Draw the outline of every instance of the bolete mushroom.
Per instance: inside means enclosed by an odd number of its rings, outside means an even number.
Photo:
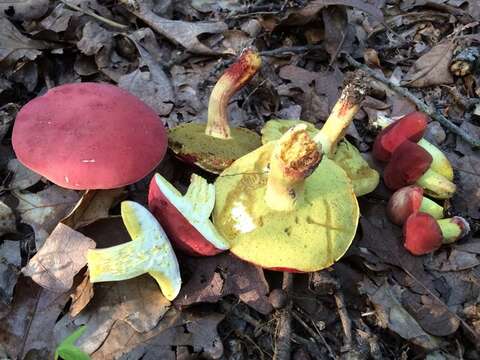
[[[366,160],[362,156],[357,148],[346,139],[342,139],[337,146],[335,151],[332,156],[331,159],[344,170],[352,181],[355,193],[357,197],[370,193],[376,188],[379,182],[379,173],[370,167]],[[314,125],[308,122],[300,120],[269,120],[261,130],[262,136],[262,143],[265,144],[271,141],[277,140],[290,128],[298,124],[305,124],[307,128],[307,132],[312,137],[314,137],[323,130],[318,130]],[[346,119],[340,122],[352,120]],[[343,117],[343,114],[338,115]]]
[[[470,231],[470,227],[467,221],[461,217],[457,216],[446,219],[437,220],[429,214],[418,212],[409,216],[404,224],[403,230],[404,236],[404,246],[408,251],[414,255],[422,255],[427,254],[436,250],[443,244],[450,244],[464,237]]]
[[[384,175],[384,181],[386,186],[392,190],[397,190],[405,186],[415,184],[421,186],[428,195],[443,199],[450,198],[456,190],[455,184],[451,182],[441,175],[431,169],[432,157],[426,150],[417,144],[407,140],[397,147],[391,156],[390,161],[385,168]]]
[[[168,300],[172,300],[178,295],[181,285],[181,277],[177,259],[168,238],[160,225],[152,214],[145,208],[139,204],[131,201],[122,201],[121,206],[121,212],[123,221],[132,241],[105,249],[90,249],[87,253],[87,260],[90,278],[90,282],[120,281],[136,277],[148,272],[155,279],[164,295]]]
[[[414,213],[419,212],[427,213],[431,215],[436,219],[441,219],[443,216],[443,207],[423,195],[423,188],[413,185],[402,188],[396,191],[391,197],[387,205],[387,215],[394,224],[402,225],[409,216]]]
[[[396,148],[404,142],[408,140],[416,143],[425,149],[432,157],[432,162],[430,168],[450,181],[453,181],[454,174],[452,166],[448,159],[442,151],[432,144],[423,138],[428,122],[428,118],[424,113],[418,112],[412,112],[395,121],[385,116],[379,116],[376,122],[372,126],[384,128],[377,136],[373,148],[373,156],[378,160],[384,162],[388,162]]]
[[[178,190],[159,174],[155,174],[151,181],[148,196],[148,203],[151,211],[161,224],[175,247],[191,255],[208,256],[217,254],[228,249],[229,244],[218,232],[210,220],[210,216],[215,202],[215,190],[213,184],[208,184],[206,180],[195,174],[191,176],[191,183],[184,197]]]
[[[112,85],[100,83],[76,83],[63,85],[51,89],[45,94],[32,100],[22,107],[17,116],[13,127],[12,142],[15,153],[21,163],[59,186],[77,190],[118,188],[142,179],[160,163],[164,156],[167,146],[166,129],[156,113],[139,99],[121,88]]]
[[[210,96],[208,108],[208,120],[206,124],[194,123],[185,123],[169,131],[169,146],[179,157],[188,162],[196,165],[210,172],[218,174],[238,158],[261,146],[261,140],[259,134],[245,128],[230,128],[228,121],[228,105],[231,97],[250,81],[261,66],[261,58],[259,54],[251,49],[246,49],[237,61],[228,68],[215,85]]]
[[[359,217],[359,210],[352,184],[345,171],[326,156],[334,150],[349,123],[339,121],[338,113],[354,114],[358,107],[358,101],[364,93],[362,79],[354,79],[343,91],[326,124],[326,136],[316,136],[312,139],[308,134],[306,125],[300,124],[284,133],[279,140],[270,142],[237,160],[218,177],[215,183],[216,193],[216,202],[213,214],[213,221],[218,230],[231,244],[230,251],[242,259],[268,269],[308,272],[320,270],[331,265],[345,254],[355,235]],[[353,119],[353,114],[342,118]]]

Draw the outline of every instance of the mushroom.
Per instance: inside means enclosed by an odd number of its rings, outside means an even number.
[[[326,155],[333,152],[358,108],[364,89],[361,78],[355,78],[346,86],[325,125],[327,132],[322,136],[309,137],[306,125],[300,124],[284,133],[279,140],[268,142],[261,147],[237,160],[215,180],[216,202],[213,214],[213,221],[217,229],[230,243],[232,253],[244,260],[274,270],[307,272],[320,270],[331,265],[345,254],[355,235],[359,217],[359,209],[352,184],[345,171]]]
[[[442,199],[450,198],[456,190],[456,186],[444,177],[431,169],[432,157],[426,150],[417,144],[407,140],[397,147],[393,153],[389,162],[385,168],[384,175],[384,181],[386,186],[392,190],[397,190],[405,186],[414,184],[415,183],[425,189],[425,192],[429,195]]]
[[[65,188],[80,190],[118,188],[135,182],[143,178],[159,164],[163,158],[167,147],[166,131],[162,122],[153,110],[136,97],[116,86],[100,83],[77,83],[63,85],[50,89],[47,93],[28,102],[18,113],[13,129],[12,142],[15,153],[21,163],[56,184]]]
[[[414,255],[423,255],[435,251],[443,244],[450,244],[464,237],[470,231],[470,227],[467,221],[461,217],[457,216],[446,219],[437,220],[429,214],[419,212],[413,214],[408,217],[403,227],[404,241],[404,246],[408,251]]]
[[[161,226],[150,212],[140,204],[130,201],[122,201],[121,206],[121,212],[123,221],[132,241],[104,249],[89,249],[87,253],[87,261],[89,272],[90,282],[119,281],[129,279],[148,273],[156,280],[163,294],[168,300],[172,300],[178,295],[181,285],[181,279],[178,261],[167,237]]]
[[[208,256],[217,254],[228,249],[230,244],[218,233],[210,219],[215,201],[215,190],[213,184],[208,184],[206,180],[197,175],[193,174],[189,188],[184,196],[159,174],[155,174],[151,181],[149,190],[148,199],[149,208],[164,228],[174,246],[191,255]]]
[[[194,164],[210,172],[218,174],[238,158],[261,146],[261,140],[258,134],[245,128],[230,128],[228,121],[228,114],[227,110],[231,97],[250,81],[259,69],[261,65],[261,58],[259,54],[251,49],[246,49],[237,61],[229,67],[217,82],[210,96],[208,108],[208,120],[206,124],[192,123],[183,124],[169,131],[169,146],[181,159]]]
[[[384,162],[388,162],[392,154],[401,143],[408,140],[417,143],[427,151],[432,157],[431,169],[443,176],[449,181],[453,181],[454,174],[453,168],[448,159],[442,151],[432,144],[423,138],[426,129],[428,118],[424,113],[418,112],[413,112],[408,114],[396,121],[384,116],[379,115],[376,122],[372,123],[373,127],[379,127],[384,129],[377,135],[373,149],[373,156],[378,160]]]
[[[412,185],[398,189],[391,197],[387,205],[387,215],[392,222],[398,225],[402,225],[405,221],[412,213],[421,212],[431,214],[435,219],[439,219],[443,217],[443,207],[428,198],[423,196],[423,189],[418,186]]]
[[[366,160],[362,156],[356,147],[347,140],[343,138],[337,146],[335,151],[331,159],[345,171],[353,184],[355,193],[357,197],[370,193],[378,186],[380,176],[378,172],[370,167]],[[265,144],[270,141],[277,140],[290,128],[298,124],[305,124],[308,133],[311,137],[315,137],[321,130],[316,129],[314,125],[308,122],[300,120],[269,120],[261,130],[262,136],[262,143]],[[341,116],[344,114],[338,114]]]

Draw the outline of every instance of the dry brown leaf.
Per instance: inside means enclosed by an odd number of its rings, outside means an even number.
[[[439,347],[439,341],[425,332],[415,319],[410,315],[402,305],[400,301],[402,290],[400,286],[391,286],[385,281],[381,286],[377,286],[371,281],[367,279],[361,282],[360,292],[368,295],[370,301],[374,304],[376,311],[376,315],[381,327],[387,328],[413,343],[426,349],[433,349]]]
[[[164,298],[155,280],[146,274],[145,276],[119,282],[98,283],[95,287],[95,296],[86,308],[74,318],[70,315],[65,315],[55,326],[56,339],[63,339],[81,324],[86,324],[87,328],[84,334],[77,343],[85,352],[92,353],[98,349],[109,335],[114,324],[120,321],[124,321],[137,332],[141,333],[149,331],[156,327],[158,323],[170,306],[170,302]]]
[[[198,36],[207,33],[214,34],[221,33],[229,28],[224,22],[189,22],[177,20],[172,20],[160,17],[151,10],[152,3],[145,0],[135,0],[135,7],[127,6],[134,14],[146,23],[155,31],[164,36],[174,43],[181,45],[190,52],[201,54],[213,54],[217,53],[199,41]],[[129,0],[122,0],[123,3],[129,4]]]
[[[22,269],[23,274],[32,278],[38,284],[44,288],[54,292],[58,292],[62,293],[68,291],[72,286],[74,277],[86,264],[86,253],[88,249],[95,248],[95,242],[91,239],[63,224],[59,223],[52,233],[47,239],[41,249],[31,258],[26,267]]]
[[[184,284],[178,296],[174,301],[175,306],[186,306],[200,302],[216,302],[224,296],[232,294],[237,296],[244,302],[261,313],[266,314],[270,312],[272,308],[267,296],[269,289],[262,269],[251,264],[247,263],[228,253],[224,253],[213,257],[197,258],[185,258],[183,263],[189,268],[192,273],[192,277]]]
[[[450,72],[449,67],[456,44],[452,41],[446,41],[435,46],[428,52],[420,57],[409,70],[404,79],[403,84],[415,87],[425,87],[453,83],[454,79]]]
[[[22,190],[26,189],[35,184],[42,178],[42,176],[34,172],[23,165],[16,159],[11,159],[8,163],[7,167],[9,171],[12,175],[12,177],[8,185],[9,189],[14,190]]]
[[[92,360],[118,359],[127,354],[129,360],[151,359],[174,360],[178,359],[175,355],[175,347],[183,347],[190,346],[194,353],[189,359],[196,358],[195,354],[203,354],[202,358],[219,359],[223,353],[223,345],[217,331],[217,325],[223,320],[224,315],[216,313],[209,313],[197,314],[186,312],[181,312],[171,309],[153,330],[145,333],[137,333],[123,321],[119,321],[114,324],[108,337],[99,349],[91,355]]]
[[[55,346],[53,332],[54,326],[68,299],[68,295],[50,292],[39,287],[27,278],[22,278],[18,283],[16,287],[14,301],[11,309],[7,316],[0,321],[0,343],[5,346],[7,352],[11,359],[23,359],[30,351],[35,354],[32,358],[43,359],[52,359]]]
[[[93,284],[89,280],[88,271],[84,276],[82,281],[75,289],[71,295],[72,303],[70,309],[70,315],[73,317],[77,316],[88,304],[94,296]]]
[[[476,155],[472,155],[461,157],[449,153],[449,158],[455,170],[459,175],[458,180],[456,180],[457,187],[457,191],[452,199],[452,204],[456,210],[465,216],[469,216],[475,219],[480,219],[480,158]]]
[[[117,189],[99,190],[90,190],[86,191],[75,207],[65,218],[61,220],[62,223],[74,229],[77,229],[88,225],[98,220],[108,217],[110,208],[115,205],[118,201],[124,197],[126,191],[122,188]]]
[[[21,215],[22,222],[31,226],[35,233],[35,241],[38,250],[40,248],[50,233],[64,216],[70,212],[77,202],[79,198],[78,193],[72,190],[68,190],[55,185],[51,185],[45,190],[35,193],[23,193],[16,191],[11,192],[19,201],[17,208],[17,212]]]
[[[49,0],[10,0],[6,1],[0,1],[0,17],[7,17],[13,20],[17,20],[21,21],[37,19],[43,16],[47,12],[49,5]]]

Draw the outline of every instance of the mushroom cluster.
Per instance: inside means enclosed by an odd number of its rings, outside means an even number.
[[[453,168],[443,153],[431,144],[422,139],[427,127],[427,118],[425,114],[418,112],[413,112],[387,126],[377,135],[373,149],[374,158],[382,162],[387,162],[384,172],[384,183],[390,190],[397,190],[405,186],[416,184],[422,187],[428,195],[441,199],[451,198],[456,190],[453,180]]]
[[[453,169],[449,161],[441,151],[423,138],[426,128],[428,119],[425,114],[418,112],[413,112],[396,121],[389,124],[377,135],[373,149],[373,154],[376,159],[383,162],[387,162],[383,175],[385,185],[390,189],[395,191],[389,200],[387,207],[387,214],[390,220],[396,225],[403,226],[404,246],[412,255],[423,255],[435,251],[443,244],[452,243],[465,236],[470,230],[468,222],[459,216],[444,219],[444,208],[424,195],[428,195],[440,200],[450,198],[457,188],[453,182]]]

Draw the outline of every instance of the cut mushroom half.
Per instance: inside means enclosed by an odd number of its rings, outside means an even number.
[[[124,201],[121,205],[121,216],[132,241],[105,249],[95,249],[87,251],[87,260],[90,278],[90,282],[120,281],[136,277],[146,273],[150,274],[157,282],[164,296],[169,300],[173,300],[179,293],[181,286],[181,279],[178,261],[168,238],[161,226],[152,214],[145,208],[139,204],[131,201]]]
[[[183,195],[160,174],[155,174],[150,184],[148,199],[149,208],[164,228],[174,246],[191,255],[204,256],[214,255],[229,249],[229,244],[218,232],[211,221],[210,216],[215,203],[215,189],[213,184],[208,184],[206,180],[199,175],[193,174],[191,178],[191,183],[185,195]]]

